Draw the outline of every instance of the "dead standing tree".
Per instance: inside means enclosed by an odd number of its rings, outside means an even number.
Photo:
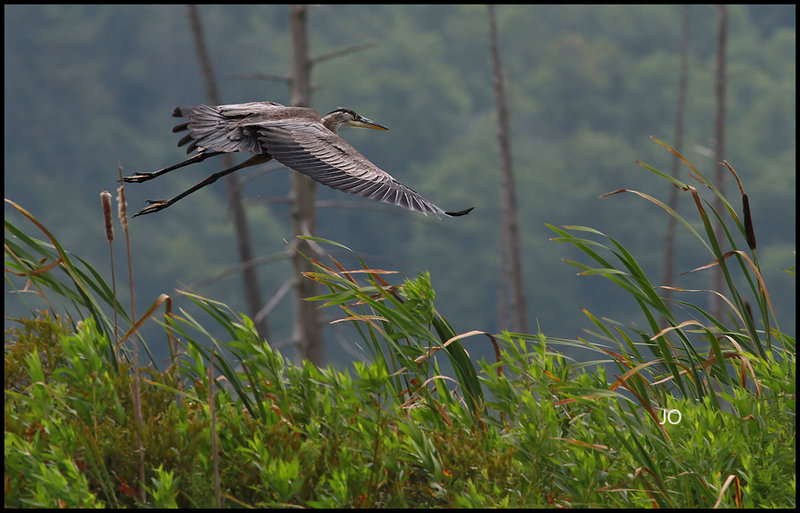
[[[256,311],[252,318],[257,322],[265,317],[281,300],[290,287],[294,289],[295,317],[292,336],[288,342],[296,347],[298,360],[306,359],[317,365],[323,364],[323,350],[321,325],[316,306],[304,299],[316,295],[315,284],[312,280],[303,279],[303,273],[314,269],[304,256],[315,256],[314,246],[296,236],[313,236],[316,230],[315,204],[314,200],[315,182],[301,173],[290,173],[291,187],[290,196],[286,199],[291,205],[291,220],[294,237],[289,255],[293,268],[293,278],[285,283],[265,306]],[[361,44],[314,57],[309,56],[307,29],[308,5],[292,5],[289,9],[289,23],[291,44],[290,71],[288,75],[279,75],[260,73],[236,75],[236,78],[261,79],[284,82],[290,84],[290,103],[294,106],[309,106],[311,102],[311,71],[313,64],[374,46],[374,43]],[[244,266],[258,265],[267,261],[282,259],[283,255],[251,260]]]
[[[682,149],[684,111],[686,100],[688,77],[688,57],[690,33],[689,5],[684,5],[683,10],[681,48],[679,71],[679,81],[677,99],[675,128],[673,144],[675,149],[680,153]],[[672,216],[668,216],[665,243],[665,258],[663,280],[663,285],[672,287],[674,278],[675,239],[676,219]],[[669,207],[673,210],[677,210],[678,202],[678,189],[670,186]],[[675,155],[672,162],[671,175],[677,179],[680,161]],[[664,289],[664,297],[668,299],[671,297],[671,289]]]
[[[290,282],[294,289],[295,318],[291,343],[297,348],[297,360],[306,359],[319,366],[324,362],[321,324],[316,305],[304,299],[317,295],[315,281],[303,278],[303,273],[314,269],[304,256],[315,256],[314,246],[296,236],[312,236],[316,233],[315,196],[315,181],[299,173],[290,173],[290,195],[292,232],[294,236],[291,258],[294,279]],[[244,75],[238,77],[281,81],[290,84],[290,105],[310,107],[312,94],[311,73],[314,64],[373,46],[373,43],[357,45],[314,57],[310,56],[307,31],[309,9],[307,5],[290,5],[289,10],[289,23],[291,47],[289,76],[260,73]],[[270,310],[279,300],[285,290],[283,286],[264,310]]]
[[[268,339],[268,327],[266,317],[257,320],[257,315],[263,305],[256,266],[251,264],[254,260],[246,212],[244,206],[239,181],[236,175],[230,173],[226,178],[229,191],[229,206],[232,213],[236,235],[238,253],[241,264],[244,289],[250,315],[254,320],[256,329],[260,337],[264,339]],[[213,69],[206,45],[202,25],[196,5],[187,5],[187,14],[192,31],[199,60],[204,79],[207,97],[211,105],[218,105],[222,104]],[[224,154],[221,158],[226,169],[234,166],[231,154]]]
[[[511,331],[527,332],[527,315],[521,257],[516,197],[510,145],[510,135],[508,105],[503,79],[494,6],[488,5],[488,13],[491,57],[493,72],[493,85],[496,99],[498,118],[497,130],[500,158],[501,188],[503,211],[503,220],[501,238],[500,296],[503,300],[510,291]],[[498,322],[502,324],[504,312],[499,312]]]
[[[314,203],[315,183],[311,178],[300,173],[290,173],[291,191],[291,218],[295,249],[291,257],[295,286],[294,307],[295,312],[293,337],[298,353],[298,360],[306,359],[319,366],[324,362],[322,333],[317,306],[305,299],[316,295],[316,282],[304,278],[302,273],[314,271],[306,256],[315,256],[313,246],[307,241],[296,236],[313,236],[316,232],[316,219]],[[311,60],[309,55],[307,27],[308,5],[292,5],[289,9],[289,23],[291,43],[290,70],[289,80],[291,105],[296,106],[309,107],[311,103]]]

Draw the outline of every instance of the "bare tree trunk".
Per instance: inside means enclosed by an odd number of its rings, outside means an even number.
[[[256,317],[263,305],[256,266],[247,265],[254,260],[247,219],[238,179],[235,174],[229,174],[226,178],[229,189],[229,206],[233,214],[239,258],[243,265],[242,274],[246,299],[250,316],[254,321],[259,337],[268,339],[268,326],[266,317],[256,321]],[[196,5],[188,5],[187,9],[189,21],[194,36],[195,44],[204,78],[207,96],[212,106],[221,104],[212,64],[207,50],[202,25]],[[222,163],[226,169],[234,165],[232,156],[226,153],[222,155]]]
[[[684,5],[683,12],[679,80],[676,110],[675,130],[673,144],[675,149],[680,152],[682,148],[683,129],[688,77],[688,55],[690,31],[689,5]],[[673,286],[674,272],[676,218],[668,215],[665,245],[665,256],[663,282],[664,286]],[[671,186],[668,204],[671,209],[676,210],[678,203],[678,189]],[[679,174],[679,159],[674,155],[672,163],[671,173],[673,177],[677,178]],[[671,290],[667,289],[663,293],[666,299],[671,298]]]
[[[510,270],[508,252],[508,244],[506,240],[506,230],[501,229],[499,253],[499,262],[498,269],[499,271],[497,293],[497,302],[496,306],[497,310],[497,326],[500,328],[510,326],[511,320],[509,300],[510,280],[509,282]]]
[[[297,345],[298,359],[306,359],[319,366],[324,362],[322,339],[318,313],[316,305],[303,299],[316,295],[315,281],[304,278],[303,273],[314,269],[303,255],[313,256],[313,247],[303,240],[295,238],[296,250],[291,257],[295,279],[295,314],[293,339]],[[311,106],[311,82],[310,78],[311,62],[308,45],[307,27],[308,5],[291,5],[289,12],[289,19],[291,38],[291,57],[290,68],[291,104],[295,106]],[[316,231],[314,200],[315,182],[308,177],[293,171],[290,178],[292,203],[291,212],[293,235],[313,236]]]
[[[725,57],[727,33],[728,15],[727,6],[719,5],[717,9],[717,41],[715,75],[714,137],[714,182],[720,193],[725,194],[725,168],[722,162],[725,158],[725,124],[726,74]],[[723,292],[723,277],[720,267],[712,268],[711,290]],[[722,314],[722,299],[712,293],[710,301],[710,311],[716,318]],[[723,215],[724,211],[722,201],[715,197],[713,205],[718,214]],[[715,220],[715,234],[721,243],[724,236],[720,225]]]
[[[510,303],[512,323],[510,329],[517,332],[527,332],[527,314],[524,289],[516,198],[510,144],[510,135],[508,107],[502,74],[497,29],[494,6],[488,4],[488,11],[490,38],[490,48],[493,71],[493,84],[495,92],[498,115],[497,131],[499,147],[503,213],[501,244],[505,244],[505,249],[501,249],[501,273],[507,273],[505,282],[509,285],[511,298]]]

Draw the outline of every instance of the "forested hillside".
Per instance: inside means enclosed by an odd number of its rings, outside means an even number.
[[[672,143],[677,95],[681,25],[680,6],[497,6],[501,50],[511,101],[512,142],[530,324],[551,336],[575,337],[588,325],[581,308],[628,323],[635,319],[636,304],[599,278],[581,277],[561,259],[577,257],[576,249],[548,240],[555,235],[545,225],[590,225],[622,241],[652,276],[660,276],[667,216],[653,205],[632,196],[598,197],[621,187],[644,190],[666,202],[670,188],[643,171],[636,159],[669,173],[672,156],[649,137]],[[496,332],[501,199],[486,8],[482,6],[314,6],[310,12],[311,52],[316,55],[370,42],[375,46],[315,64],[313,106],[323,114],[339,106],[348,107],[390,128],[388,132],[344,130],[340,134],[379,166],[448,211],[476,206],[469,216],[437,221],[319,187],[318,236],[352,247],[372,265],[410,276],[430,270],[439,308],[459,332],[473,329]],[[111,276],[98,194],[116,189],[118,164],[128,173],[158,169],[186,158],[172,131],[174,106],[207,103],[184,6],[13,6],[5,6],[4,194],[33,213],[66,246]],[[783,331],[795,335],[795,278],[784,270],[796,265],[796,6],[735,6],[729,7],[726,158],[741,176],[752,207],[761,264]],[[189,288],[243,310],[241,279],[235,274],[208,281],[237,263],[225,184],[220,182],[159,213],[131,220],[137,311],[143,311],[160,293]],[[284,75],[288,69],[287,6],[200,6],[209,47],[224,103],[270,100],[289,103],[285,82],[243,77],[255,74]],[[692,6],[688,92],[682,153],[699,168],[711,174],[715,6]],[[291,237],[287,203],[273,200],[288,194],[288,170],[273,163],[244,171],[250,226],[258,257],[284,252]],[[145,184],[126,186],[131,211],[139,210],[147,199],[168,199],[220,168],[220,162],[208,161]],[[280,260],[259,267],[264,298],[271,298],[291,276],[288,262]],[[684,272],[710,263],[683,232],[677,237],[677,272]],[[285,298],[269,315],[271,342],[278,344],[291,335],[291,302]],[[352,359],[332,327],[326,330],[327,357],[339,365]],[[5,315],[18,315],[38,305],[32,297],[10,301],[7,293]],[[707,289],[707,273],[679,276],[681,288]],[[693,208],[684,197],[679,212]]]

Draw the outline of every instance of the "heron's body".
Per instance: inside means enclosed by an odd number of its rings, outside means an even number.
[[[318,182],[336,189],[425,214],[464,215],[473,209],[457,212],[446,212],[379,168],[338,135],[338,130],[342,125],[386,130],[388,129],[348,109],[336,109],[323,118],[311,108],[285,106],[274,102],[251,102],[239,104],[212,106],[177,107],[172,114],[177,117],[184,117],[189,120],[174,127],[173,132],[189,131],[179,142],[179,146],[188,145],[187,153],[197,150],[196,155],[174,166],[151,173],[142,173],[124,178],[128,183],[145,181],[175,169],[222,153],[243,152],[254,154],[251,158],[239,165],[211,176],[190,190],[168,201],[155,202],[138,214],[151,213],[165,208],[183,197],[233,171],[273,159],[288,167],[307,175]]]

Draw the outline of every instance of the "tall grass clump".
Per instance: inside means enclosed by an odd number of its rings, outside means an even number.
[[[647,502],[663,507],[774,504],[793,501],[787,493],[794,489],[794,476],[785,477],[790,483],[779,483],[771,479],[794,465],[794,455],[761,453],[765,446],[794,444],[795,339],[781,332],[759,263],[748,197],[734,168],[724,162],[737,182],[743,209],[738,211],[714,184],[670,146],[656,140],[689,167],[689,177],[720,199],[725,211],[720,213],[701,197],[697,188],[640,162],[641,166],[690,195],[699,222],[693,224],[650,194],[624,188],[605,195],[635,194],[672,215],[697,241],[708,257],[693,273],[717,268],[723,274],[726,291],[671,289],[682,297],[669,303],[661,293],[666,287],[655,286],[631,253],[614,238],[593,228],[580,226],[550,227],[558,235],[554,240],[572,244],[589,258],[589,263],[568,261],[586,275],[601,275],[629,293],[638,304],[646,327],[622,329],[618,324],[585,311],[595,328],[582,343],[609,357],[618,373],[599,389],[572,393],[565,401],[588,407],[587,413],[610,425],[608,443],[594,449],[599,453],[621,451],[632,457],[636,467],[620,484],[603,489],[628,504],[631,496],[647,497]],[[723,313],[717,316],[697,304],[711,294],[722,297]],[[719,239],[712,223],[716,220],[723,227]],[[663,419],[668,412],[679,421],[674,424]],[[763,422],[765,417],[777,421],[770,429]],[[679,319],[676,309],[686,316]],[[600,400],[607,393],[617,394]]]
[[[631,327],[585,310],[590,327],[583,338],[565,339],[546,335],[457,329],[438,312],[431,275],[397,280],[394,271],[375,268],[337,242],[313,239],[333,247],[337,254],[311,261],[315,269],[302,278],[319,281],[327,291],[309,300],[341,313],[334,322],[352,324],[354,337],[370,360],[343,370],[291,363],[259,336],[251,319],[219,302],[188,291],[177,291],[185,307],[173,307],[173,298],[163,293],[140,318],[128,313],[102,277],[88,263],[67,252],[33,215],[7,200],[44,238],[35,238],[6,218],[6,279],[17,291],[37,294],[49,308],[15,320],[5,340],[5,506],[10,507],[756,507],[795,506],[795,338],[781,332],[758,260],[748,201],[740,182],[743,211],[739,212],[687,161],[693,180],[723,199],[725,212],[716,212],[695,188],[642,163],[643,168],[677,186],[692,199],[696,219],[684,218],[648,193],[624,189],[606,195],[634,194],[675,217],[705,252],[695,272],[718,267],[725,277],[726,291],[692,291],[674,287],[671,301],[616,238],[588,226],[551,227],[557,240],[578,247],[586,261],[568,261],[584,274],[601,276],[627,291],[639,306],[643,321]],[[160,324],[170,345],[171,359],[163,370],[153,360],[139,365],[129,344],[133,336],[148,350],[138,331],[144,321]],[[558,350],[567,346],[592,349],[597,360],[577,363]],[[716,316],[697,304],[709,294],[724,296],[725,312]],[[493,358],[476,361],[467,350],[484,343],[493,349]],[[354,266],[342,266],[341,250],[353,256]],[[720,240],[712,228],[715,219],[724,224]],[[119,341],[112,312],[123,326]]]

